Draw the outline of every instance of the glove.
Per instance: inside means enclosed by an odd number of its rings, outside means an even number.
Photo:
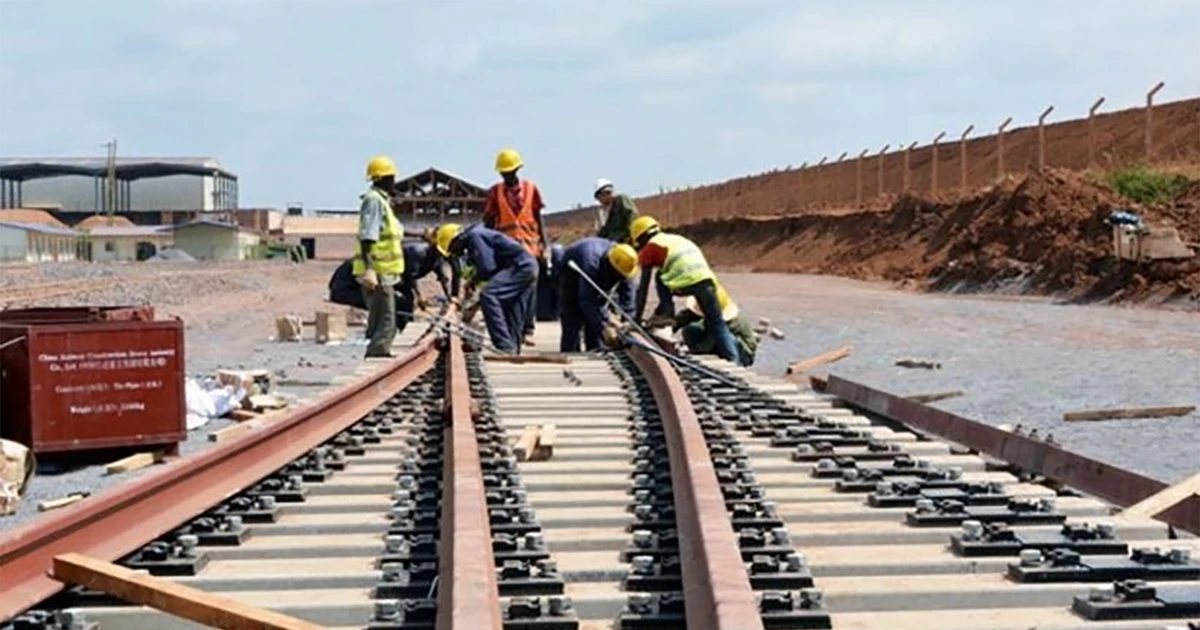
[[[611,325],[607,325],[602,330],[602,338],[605,345],[612,349],[620,349],[624,347],[625,343],[619,328]]]
[[[359,279],[360,284],[367,292],[373,292],[378,289],[379,285],[378,277],[376,273],[373,269],[367,269]]]
[[[423,311],[428,311],[429,305],[426,299],[420,298],[417,302],[417,306],[418,310]]]

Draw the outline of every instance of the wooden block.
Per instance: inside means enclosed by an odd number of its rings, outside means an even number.
[[[1185,416],[1190,414],[1197,408],[1194,406],[1170,406],[1166,407],[1126,408],[1091,410],[1063,413],[1063,421],[1095,421],[1117,419],[1133,419],[1156,418]]]
[[[521,435],[514,447],[514,454],[518,461],[526,461],[531,457],[538,443],[538,427],[534,425],[527,425],[523,430]]]
[[[853,352],[853,346],[847,345],[801,361],[790,364],[787,369],[787,374],[794,374],[799,375],[821,366],[838,361],[847,357]]]
[[[90,496],[90,492],[77,492],[61,498],[43,501],[38,504],[38,511],[47,511],[67,506],[82,500]]]
[[[560,354],[517,355],[484,354],[484,360],[501,363],[524,364],[569,364],[570,360],[567,356]]]
[[[316,342],[322,344],[344,341],[348,338],[348,329],[344,318],[339,318],[335,313],[326,311],[318,311],[316,314]]]
[[[275,318],[276,334],[276,340],[280,342],[297,342],[301,340],[303,336],[303,327],[300,317],[295,315],[289,315]]]
[[[533,455],[530,459],[536,461],[545,461],[551,459],[553,454],[554,443],[556,438],[556,426],[553,424],[544,424],[539,428],[537,445],[534,451]]]
[[[252,420],[259,417],[261,414],[245,409],[233,409],[228,415],[228,417],[236,421],[241,422]]]
[[[906,396],[907,399],[918,403],[925,404],[938,401],[965,395],[965,391],[955,390],[953,391],[941,392],[937,393]]]
[[[284,398],[274,395],[257,395],[248,397],[249,408],[254,410],[277,409],[287,408],[287,402]]]
[[[1129,507],[1122,511],[1123,515],[1150,518],[1185,500],[1190,496],[1200,494],[1200,474],[1196,474],[1149,497],[1136,504]]]
[[[219,442],[231,440],[259,426],[260,420],[250,420],[218,430],[212,432],[208,434],[208,440],[214,442]]]
[[[161,452],[145,452],[131,455],[120,460],[108,464],[105,468],[105,475],[119,474],[151,466],[164,460],[164,454]]]
[[[78,554],[71,553],[58,556],[53,559],[51,574],[53,578],[67,584],[80,585],[133,604],[143,605],[190,621],[225,630],[325,630],[322,626],[271,611],[253,607],[227,597],[198,590],[169,580],[153,577],[113,564]]]

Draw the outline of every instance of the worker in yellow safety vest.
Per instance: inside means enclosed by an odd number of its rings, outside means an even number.
[[[650,281],[657,270],[655,282],[659,303],[655,311],[655,316],[674,317],[673,295],[692,296],[703,312],[705,332],[713,337],[717,356],[732,362],[741,362],[737,344],[722,313],[731,299],[720,286],[715,275],[699,247],[692,241],[682,236],[663,232],[658,222],[650,216],[643,215],[636,218],[630,225],[630,238],[637,252],[642,273],[637,293],[635,318],[641,320],[645,309]]]
[[[371,332],[365,354],[367,358],[393,356],[391,350],[396,331],[394,286],[402,281],[405,268],[402,240],[404,235],[403,227],[393,212],[391,201],[397,170],[392,160],[385,156],[376,156],[369,161],[366,171],[366,178],[372,186],[360,196],[361,200],[352,272],[362,288],[368,309],[368,328]]]

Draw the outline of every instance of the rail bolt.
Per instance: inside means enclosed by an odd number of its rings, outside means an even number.
[[[800,608],[808,610],[815,609],[819,609],[823,608],[823,592],[815,588],[806,588],[799,591],[800,597]]]
[[[836,469],[836,464],[833,459],[829,458],[822,458],[817,461],[816,466],[818,470],[824,471]]]
[[[791,543],[789,531],[784,527],[775,527],[770,532],[772,541],[777,545],[790,545]]]
[[[892,482],[880,482],[875,485],[875,493],[878,495],[885,496],[894,494],[894,486]]]
[[[648,530],[635,530],[633,533],[633,545],[640,548],[646,548],[652,545],[653,537],[653,533]]]
[[[401,616],[400,602],[397,600],[377,600],[375,603],[375,619],[378,621],[392,621],[399,620]]]
[[[651,492],[647,489],[637,489],[634,493],[635,502],[642,503],[648,502],[651,497]]]
[[[1042,512],[1054,512],[1056,505],[1055,497],[1042,497],[1038,499],[1038,510]]]
[[[230,532],[237,532],[243,530],[243,521],[241,516],[235,515],[230,515],[225,517],[226,526]]]
[[[398,489],[392,492],[392,497],[395,504],[403,504],[411,502],[412,496],[411,490],[407,489]]]
[[[1174,564],[1188,564],[1190,561],[1190,550],[1185,548],[1173,548],[1168,551],[1167,556],[1168,561]]]
[[[804,567],[806,563],[806,559],[802,554],[794,553],[790,553],[786,556],[788,571],[794,573],[801,571]]]
[[[778,516],[778,509],[777,504],[773,501],[765,500],[760,502],[760,509],[763,515],[767,518],[774,518]]]
[[[387,552],[395,554],[403,553],[408,547],[406,538],[401,535],[395,535],[393,534],[385,536],[385,547]]]
[[[649,520],[654,513],[653,507],[646,504],[641,504],[636,506],[635,505],[634,513],[637,518],[641,520]]]
[[[652,613],[653,609],[653,604],[655,599],[652,594],[644,593],[633,593],[628,596],[628,608],[631,613],[639,615],[647,615]]]
[[[406,505],[398,505],[391,508],[391,516],[394,521],[402,521],[408,519],[412,513],[410,507]]]
[[[1096,525],[1095,530],[1101,539],[1113,539],[1115,536],[1115,527],[1110,523],[1101,523]]]
[[[188,534],[186,535],[180,535],[177,540],[184,556],[190,556],[194,551],[198,545],[198,537],[194,535]]]
[[[1043,555],[1039,549],[1024,549],[1020,551],[1019,558],[1021,566],[1037,566],[1043,562]]]
[[[574,609],[573,602],[569,596],[554,596],[549,598],[548,603],[548,611],[551,616],[567,616]]]
[[[79,630],[83,628],[87,620],[81,611],[74,609],[66,609],[54,612],[54,623],[63,630]]]
[[[917,513],[926,513],[933,512],[935,508],[935,505],[933,500],[926,498],[921,498],[916,500],[915,506]]]
[[[1088,600],[1094,602],[1108,602],[1113,600],[1115,595],[1114,590],[1111,586],[1102,586],[1100,587],[1094,587],[1089,590],[1088,596]]]
[[[542,532],[529,532],[524,535],[523,541],[525,548],[528,550],[538,550],[544,548],[544,540]]]
[[[651,556],[634,556],[632,559],[632,570],[635,574],[644,575],[648,575],[653,572],[654,562],[654,558]]]
[[[964,520],[961,525],[963,539],[968,540],[978,540],[981,538],[983,530],[983,524],[977,520]]]
[[[411,475],[401,475],[398,479],[398,483],[400,488],[405,489],[414,489],[416,484],[415,477]]]
[[[408,574],[404,567],[401,563],[391,562],[382,564],[382,576],[384,581],[394,583],[407,583]]]

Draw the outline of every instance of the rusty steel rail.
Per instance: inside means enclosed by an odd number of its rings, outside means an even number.
[[[842,399],[852,406],[893,420],[920,432],[950,441],[1005,462],[1022,471],[1039,475],[1112,503],[1122,508],[1131,506],[1166,489],[1168,485],[1162,481],[1114,466],[1041,440],[1001,429],[836,376],[830,375],[824,385],[825,392]],[[1196,509],[1197,501],[1190,497],[1159,512],[1154,518],[1194,534],[1200,534],[1200,510]]]
[[[627,352],[646,378],[661,415],[667,447],[677,523],[686,623],[688,630],[760,630],[764,628],[756,596],[753,591],[701,426],[679,376],[666,360],[643,349],[633,347]]]
[[[4,578],[0,593],[0,621],[6,621],[60,591],[65,586],[47,575],[55,555],[72,552],[114,562],[250,486],[337,435],[436,364],[437,353],[432,336],[419,342],[410,352],[364,380],[310,406],[300,408],[272,424],[269,429],[252,432],[227,444],[169,463],[160,470],[97,495],[59,513],[36,519],[0,538],[0,573]]]
[[[436,626],[437,630],[501,630],[503,626],[489,518],[477,437],[472,415],[470,385],[462,339],[456,334],[447,334],[446,389],[446,429],[444,445],[442,504]]]

